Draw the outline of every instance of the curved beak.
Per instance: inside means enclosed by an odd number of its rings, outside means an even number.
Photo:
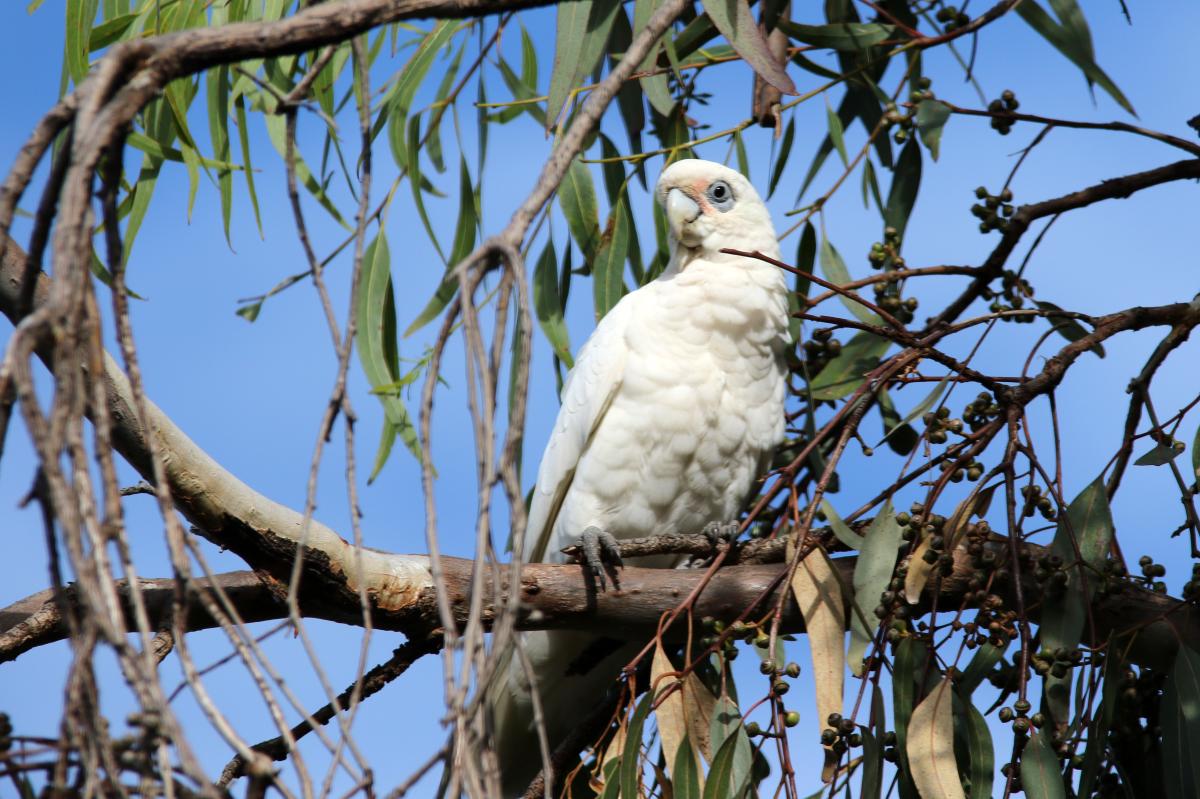
[[[701,211],[700,206],[680,189],[672,188],[666,195],[665,210],[672,232],[677,240],[682,240],[684,228],[699,217]]]

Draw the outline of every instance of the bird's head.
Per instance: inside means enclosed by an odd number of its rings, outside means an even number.
[[[665,211],[673,241],[693,255],[716,256],[722,248],[728,248],[774,254],[777,250],[777,241],[768,211],[750,182],[738,172],[720,164],[699,159],[685,159],[673,163],[662,172],[656,186],[656,198]]]

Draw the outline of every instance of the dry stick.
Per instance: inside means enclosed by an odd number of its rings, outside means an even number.
[[[360,675],[332,702],[311,713],[307,719],[291,727],[289,737],[278,736],[255,744],[252,749],[269,757],[275,761],[283,761],[294,751],[295,743],[314,730],[317,725],[326,725],[340,713],[340,709],[349,705],[353,697],[357,695],[359,701],[373,695],[406,672],[410,666],[423,656],[437,651],[441,646],[441,638],[434,637],[424,640],[411,640],[396,648],[388,660],[376,666],[364,675]],[[217,784],[226,787],[235,779],[246,774],[246,762],[240,755],[234,757],[223,769]]]

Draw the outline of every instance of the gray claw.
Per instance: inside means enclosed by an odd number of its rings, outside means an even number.
[[[614,588],[620,588],[615,569],[623,566],[618,541],[612,534],[595,526],[585,529],[580,538],[581,559],[598,583],[599,591],[603,592],[607,589],[606,578],[606,565],[613,568],[612,576]]]
[[[735,540],[740,530],[740,522],[734,521],[718,522],[714,521],[705,526],[702,532],[710,541],[714,550],[718,550],[722,544],[729,545]]]

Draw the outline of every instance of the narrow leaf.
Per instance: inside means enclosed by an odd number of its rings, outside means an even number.
[[[858,333],[842,346],[841,352],[820,371],[810,382],[810,392],[813,400],[837,400],[849,395],[863,382],[864,375],[878,365],[880,358],[890,346],[889,340],[863,331]]]
[[[1021,756],[1020,769],[1021,782],[1026,796],[1030,799],[1065,799],[1066,795],[1060,765],[1043,732],[1038,732],[1028,740]]]
[[[820,248],[820,263],[822,271],[830,282],[840,286],[850,283],[852,279],[845,263],[840,254],[828,239],[823,237]],[[860,303],[844,295],[838,294],[839,299],[852,314],[860,320],[868,324],[879,325],[882,321],[878,315]]]
[[[627,799],[638,799],[641,795],[639,788],[641,773],[641,756],[642,735],[645,722],[653,706],[654,692],[647,692],[639,703],[629,724],[621,757],[619,773],[621,796]]]
[[[557,355],[570,369],[573,365],[568,334],[564,318],[564,308],[559,296],[558,285],[557,258],[552,241],[548,241],[539,258],[535,270],[533,284],[534,304],[540,327]]]
[[[847,660],[853,673],[858,677],[864,673],[863,656],[874,635],[879,623],[874,611],[892,576],[901,539],[900,528],[896,521],[890,499],[878,513],[863,538],[853,578],[855,612],[850,615],[851,642],[847,656]]]
[[[910,140],[902,150],[893,171],[893,178],[884,212],[884,223],[895,228],[902,237],[917,198],[921,177],[921,159],[920,148],[915,140]]]
[[[596,250],[600,242],[600,234],[597,202],[594,183],[588,167],[578,160],[573,161],[558,189],[558,200],[571,233],[584,256],[586,262],[590,266],[596,255]]]
[[[907,755],[912,778],[921,796],[942,799],[965,799],[954,755],[953,743],[952,684],[949,677],[944,677],[939,684],[915,709],[910,720],[907,735]]]
[[[854,52],[868,49],[893,37],[895,30],[894,26],[869,23],[847,22],[814,26],[801,24],[780,18],[776,26],[792,38],[816,47],[833,49],[848,52]]]
[[[794,83],[772,53],[761,30],[752,15],[747,0],[702,0],[702,5],[715,26],[754,71],[767,82],[785,94],[793,95],[797,93]]]
[[[548,128],[553,127],[561,114],[578,75],[584,44],[588,31],[588,23],[594,0],[565,0],[557,5],[556,19],[557,23],[556,46],[547,103],[546,124]]]
[[[1047,318],[1054,326],[1056,331],[1069,341],[1073,342],[1081,339],[1090,334],[1078,320],[1064,314],[1054,313],[1063,311],[1060,307],[1050,302],[1037,300],[1036,305],[1042,310],[1051,312]],[[1096,343],[1089,350],[1099,357],[1104,358],[1106,353],[1101,343]]]
[[[793,115],[789,120],[782,138],[776,151],[776,157],[769,182],[768,193],[768,198],[773,194],[783,174],[792,148],[795,131],[795,119]]]
[[[917,107],[916,119],[918,131],[921,140],[929,150],[933,160],[938,161],[940,141],[945,124],[951,116],[950,108],[939,100],[922,100]]]

